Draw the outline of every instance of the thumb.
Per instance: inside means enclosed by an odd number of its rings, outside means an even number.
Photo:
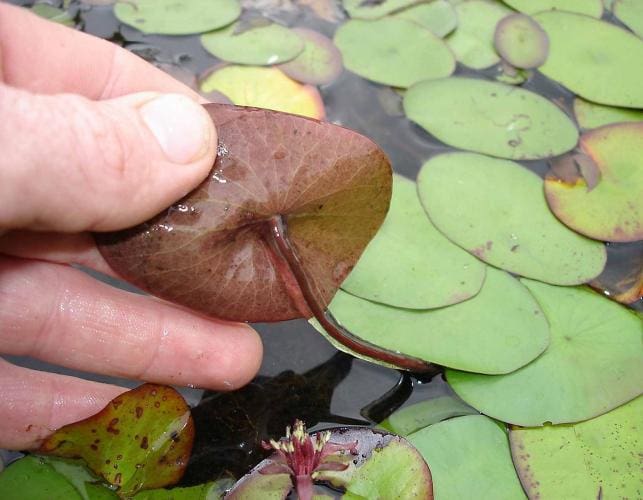
[[[139,93],[104,101],[92,101],[77,95],[38,95],[0,84],[0,215],[0,230],[18,228],[72,232],[87,230],[101,231],[118,229],[133,225],[148,219],[192,190],[205,178],[213,165],[216,153],[216,131],[208,113],[191,98],[179,94]]]

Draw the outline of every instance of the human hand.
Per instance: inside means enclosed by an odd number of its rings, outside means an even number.
[[[208,319],[153,298],[131,294],[105,285],[69,266],[73,262],[113,275],[87,231],[116,230],[142,222],[186,194],[208,175],[216,153],[216,131],[206,112],[196,102],[197,94],[125,50],[107,42],[46,21],[16,7],[0,3],[0,269],[0,353],[32,357],[79,370],[162,383],[233,390],[251,379],[258,369],[263,351],[259,337],[249,326]],[[57,428],[95,413],[125,388],[17,367],[0,359],[0,448],[23,449],[38,446],[39,440]]]

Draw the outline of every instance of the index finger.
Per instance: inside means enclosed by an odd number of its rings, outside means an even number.
[[[43,94],[70,93],[80,94],[94,100],[107,99],[142,91],[179,92],[203,101],[198,94],[132,53],[112,43],[45,20],[22,8],[0,3],[0,80],[12,86]]]

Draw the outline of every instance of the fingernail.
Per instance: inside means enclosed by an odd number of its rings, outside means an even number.
[[[154,99],[143,105],[139,110],[140,115],[147,126],[155,137],[170,163],[187,164],[199,160],[209,151],[213,133],[213,125],[206,111],[199,104],[187,97],[179,94],[167,94]]]

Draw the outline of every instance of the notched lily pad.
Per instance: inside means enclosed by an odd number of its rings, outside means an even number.
[[[496,50],[503,59],[515,67],[526,69],[535,68],[543,64],[547,57],[549,49],[549,43],[547,35],[537,23],[528,16],[520,14],[513,14],[505,17],[497,24],[494,37],[494,43]]]
[[[434,0],[428,3],[422,3],[411,6],[392,15],[395,17],[411,21],[421,25],[437,36],[442,38],[454,30],[458,23],[457,15],[453,6],[448,0]]]
[[[299,258],[298,269],[310,282],[320,308],[325,307],[383,221],[391,197],[391,167],[384,153],[370,140],[352,131],[331,124],[266,110],[212,104],[206,106],[217,127],[219,138],[218,156],[209,177],[187,197],[146,223],[126,231],[96,235],[102,253],[113,268],[127,280],[155,295],[216,317],[245,321],[275,321],[311,316],[291,267],[274,251],[272,234],[275,218],[285,222],[290,243]]]
[[[640,419],[643,414],[643,396],[634,400],[599,417],[572,425],[556,426],[548,425],[541,428],[528,428],[512,427],[510,434],[511,447],[515,465],[523,486],[530,498],[641,498],[640,458],[643,441],[643,426]]]
[[[238,18],[241,12],[241,7],[238,0],[124,0],[116,3],[114,7],[114,13],[118,20],[147,34],[183,35],[200,33],[226,26]]]
[[[551,10],[572,12],[589,16],[596,18],[600,18],[603,11],[602,0],[502,0],[507,4],[519,11],[529,14],[534,14],[542,11]]]
[[[142,489],[157,488],[176,483],[183,475],[191,450],[194,437],[194,426],[189,408],[179,393],[170,387],[145,384],[115,398],[99,413],[84,420],[62,427],[44,441],[39,452],[67,458],[83,458],[90,468],[109,483],[117,487],[122,495],[132,495]]]
[[[573,229],[590,237],[606,241],[625,242],[643,239],[643,123],[621,123],[594,129],[583,134],[580,141],[580,146],[585,155],[574,155],[582,176],[578,178],[560,177],[557,171],[552,170],[545,180],[545,192],[550,208],[560,220]]]
[[[572,121],[554,104],[537,94],[520,88],[479,79],[455,77],[422,82],[408,89],[404,98],[404,109],[408,118],[418,124],[438,139],[451,146],[509,159],[535,159],[558,155],[570,150],[577,144],[578,132]]]
[[[615,0],[612,9],[615,16],[636,34],[643,39],[643,3],[638,0]]]
[[[599,127],[605,125],[622,122],[643,122],[643,111],[602,105],[587,101],[580,98],[575,98],[573,105],[574,113],[579,126],[583,129],[590,129]]]

